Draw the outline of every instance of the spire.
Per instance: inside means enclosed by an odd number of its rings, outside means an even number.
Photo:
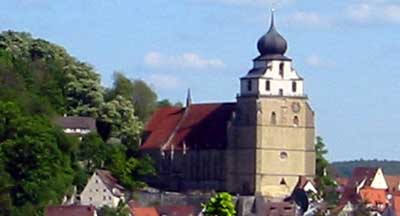
[[[188,88],[186,102],[186,107],[188,107],[192,104],[192,100],[191,95],[190,88]]]
[[[275,24],[274,19],[275,13],[275,9],[272,8],[271,11],[271,18],[270,31],[273,27],[275,30]]]

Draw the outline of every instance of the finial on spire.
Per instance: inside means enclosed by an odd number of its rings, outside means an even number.
[[[271,29],[275,27],[274,22],[275,10],[273,7],[271,10],[271,26],[270,27]]]
[[[191,105],[192,101],[190,88],[188,88],[186,102],[186,107],[189,107]]]

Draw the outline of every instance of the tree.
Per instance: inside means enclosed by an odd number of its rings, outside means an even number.
[[[135,109],[135,113],[142,122],[146,122],[156,107],[157,97],[156,93],[142,80],[134,80],[133,83],[133,93],[132,98],[131,98]]]
[[[163,99],[163,100],[157,102],[157,108],[166,107],[170,107],[174,105],[167,99]]]
[[[236,215],[236,212],[232,197],[229,193],[223,192],[222,193],[218,193],[214,196],[210,198],[210,199],[206,204],[202,204],[204,210],[204,214],[208,216],[232,216]]]
[[[338,195],[337,194],[335,188],[336,190],[336,184],[333,178],[327,173],[327,169],[329,165],[329,163],[325,156],[328,152],[326,148],[322,138],[318,136],[316,139],[317,141],[315,146],[316,156],[316,178],[315,178],[317,185],[319,196],[325,199],[328,203],[333,204],[337,202]]]
[[[78,156],[78,160],[83,162],[84,165],[87,173],[92,173],[97,169],[99,169],[103,167],[105,158],[107,157],[107,147],[103,140],[101,138],[97,133],[91,133],[84,136],[80,145]]]
[[[4,181],[9,182],[8,186],[3,191],[2,197],[7,197],[4,192],[9,190],[14,213],[19,213],[27,215],[33,215],[33,211],[37,213],[46,205],[50,203],[58,203],[61,198],[71,185],[73,178],[73,171],[70,165],[70,155],[64,152],[60,149],[62,141],[69,140],[64,137],[60,137],[60,133],[51,124],[46,118],[38,116],[25,115],[18,106],[10,102],[0,102],[0,159],[2,169],[9,175]],[[64,148],[66,143],[63,143]]]

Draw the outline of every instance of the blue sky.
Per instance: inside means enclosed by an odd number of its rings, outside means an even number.
[[[400,2],[385,0],[302,0],[150,0],[142,1],[120,0],[71,0],[65,1],[43,0],[4,0],[0,6],[0,29],[25,31],[63,46],[74,56],[93,65],[102,76],[103,85],[112,85],[112,75],[114,71],[123,71],[129,78],[143,79],[150,83],[161,98],[168,98],[174,101],[184,101],[186,89],[191,87],[194,102],[211,102],[234,101],[239,88],[239,77],[245,75],[250,68],[253,58],[257,56],[256,41],[267,31],[271,7],[277,8],[276,21],[279,30],[289,42],[288,56],[293,57],[295,69],[305,78],[307,94],[316,113],[317,133],[324,138],[329,150],[329,159],[337,160],[367,158],[400,159],[399,131],[400,114],[397,110],[400,106],[400,52]]]

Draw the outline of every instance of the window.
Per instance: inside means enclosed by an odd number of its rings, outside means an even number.
[[[293,125],[297,127],[299,124],[299,120],[298,116],[294,116],[293,121]]]
[[[266,91],[270,91],[270,80],[267,80],[266,83]]]
[[[98,182],[97,178],[95,181],[96,185]]]
[[[112,198],[111,196],[108,197],[110,201]]]
[[[297,84],[294,80],[292,83],[292,91],[295,92],[297,91]]]
[[[103,200],[107,200],[107,197],[105,196],[103,196]]]
[[[280,182],[280,185],[287,185],[285,179],[283,177]]]
[[[98,188],[97,190],[96,188],[96,192],[99,192]]]
[[[279,74],[281,77],[282,79],[284,76],[284,63],[282,63],[284,62],[280,63],[279,68]]]
[[[281,152],[280,155],[280,159],[282,160],[286,160],[288,156],[287,152]]]
[[[275,125],[276,123],[276,113],[274,112],[271,113],[271,117],[270,121],[272,125]]]
[[[92,201],[92,197],[89,197],[89,200]]]
[[[247,80],[247,89],[248,91],[252,91],[252,81],[251,80]]]
[[[283,96],[283,89],[279,89],[279,96]]]
[[[106,189],[103,189],[103,192],[106,192]]]

